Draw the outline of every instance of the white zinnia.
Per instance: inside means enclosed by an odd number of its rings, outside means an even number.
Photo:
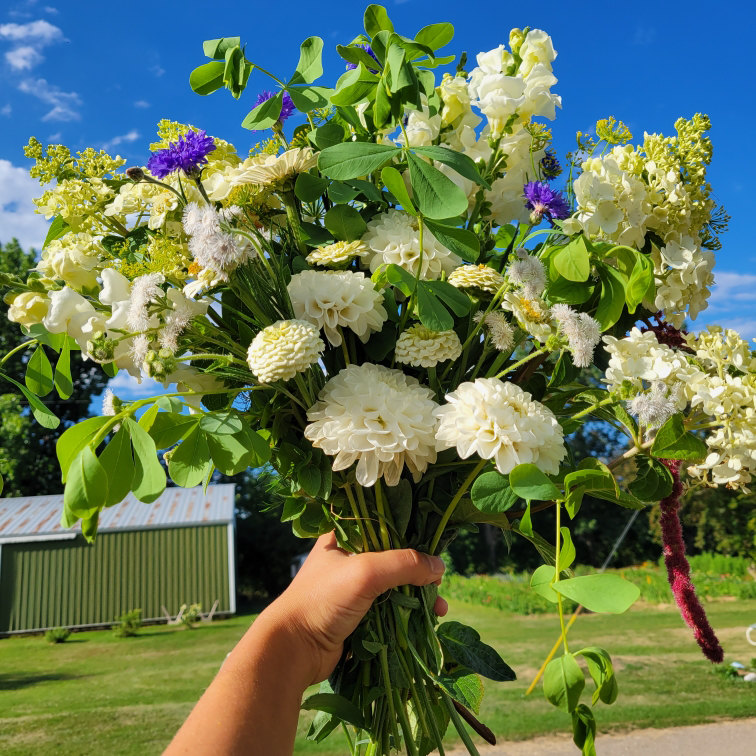
[[[345,267],[356,257],[365,252],[365,247],[360,240],[351,242],[341,241],[315,249],[306,257],[308,264],[334,268],[341,268]]]
[[[502,275],[492,268],[486,265],[481,264],[479,265],[461,265],[452,272],[448,279],[449,283],[457,288],[478,290],[490,294],[495,294],[506,284],[506,280]]]
[[[343,339],[338,328],[347,327],[354,331],[363,343],[367,342],[372,332],[380,330],[383,324],[388,318],[381,293],[364,273],[348,271],[322,271],[306,270],[294,275],[287,287],[296,318],[307,321],[323,329],[330,343],[338,347]]]
[[[459,337],[453,330],[439,332],[431,330],[419,323],[408,328],[402,333],[397,341],[395,349],[395,358],[397,362],[423,368],[435,367],[438,363],[456,359],[461,355],[462,347]]]
[[[481,378],[458,385],[457,390],[445,396],[447,403],[435,410],[440,422],[436,435],[438,451],[455,446],[462,460],[476,453],[481,459],[493,459],[499,472],[508,475],[516,465],[528,463],[533,464],[546,473],[555,475],[559,470],[559,464],[566,455],[562,429],[553,413],[515,384],[503,382],[497,378]]]
[[[420,249],[418,223],[416,219],[403,211],[391,208],[388,212],[378,215],[368,223],[366,234],[361,238],[367,249],[361,256],[362,262],[369,266],[371,272],[375,272],[382,264],[397,264],[413,275],[417,274],[418,265],[421,265],[420,278],[424,280],[438,280],[444,273],[448,274],[461,264],[461,259],[439,243],[428,229],[424,228],[422,263],[420,263]]]
[[[263,329],[257,334],[248,349],[247,361],[252,372],[260,382],[266,384],[281,380],[287,381],[317,362],[325,348],[325,344],[320,337],[318,329],[310,323],[302,320],[281,320]]]
[[[428,466],[436,461],[434,410],[438,408],[432,390],[400,371],[369,363],[361,365],[350,365],[329,381],[321,391],[317,402],[308,412],[309,424],[303,433],[312,444],[335,458],[333,464],[334,471],[344,470],[357,461],[356,476],[359,485],[372,487],[381,476],[389,486],[397,485],[405,464],[417,482]]]

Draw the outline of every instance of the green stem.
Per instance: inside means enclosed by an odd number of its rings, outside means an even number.
[[[480,461],[467,477],[448,506],[435,533],[429,549],[429,554],[434,554],[448,522],[456,507],[464,494],[482,469],[489,461],[484,459]]]
[[[222,354],[204,353],[202,354],[192,354],[176,358],[176,360],[181,362],[185,361],[202,360],[224,360],[230,363],[242,365],[248,367],[246,361],[234,357],[228,354]]]
[[[450,698],[446,692],[442,690],[441,696],[449,712],[452,721],[470,756],[480,756],[463,722],[455,708]]]
[[[595,403],[589,407],[579,412],[572,416],[572,420],[578,419],[590,414],[599,408],[608,404],[612,404],[616,401],[613,397],[609,397],[603,400],[602,400]]]
[[[515,363],[499,373],[494,377],[499,378],[515,370],[535,358],[548,352],[547,348],[542,348],[533,351],[525,357]]]
[[[300,391],[308,406],[310,407],[314,404],[313,400],[301,374],[297,373],[295,376],[295,381]]]
[[[556,540],[555,563],[555,572],[554,585],[556,586],[560,579],[560,566],[561,544],[562,539],[561,534],[561,516],[562,502],[558,500],[556,503]],[[562,596],[555,586],[558,598],[558,609],[563,643],[565,653],[569,653],[567,635],[567,631],[565,626]]]
[[[394,738],[397,751],[399,746],[399,736],[396,724],[396,713],[393,696],[393,689],[391,684],[388,666],[387,646],[385,641],[380,613],[379,610],[376,614],[376,627],[381,645],[380,658],[380,662],[382,674],[384,681],[384,689],[389,711],[388,713],[391,732]]]
[[[386,517],[382,489],[380,479],[377,478],[374,489],[375,491],[376,505],[379,516],[379,529],[384,550],[391,550],[391,542],[386,524]]]
[[[0,361],[0,365],[2,365],[12,356],[16,353],[28,347],[33,344],[37,343],[37,339],[32,339],[21,344],[16,347],[5,355]]]
[[[301,236],[301,230],[299,213],[296,202],[296,196],[292,190],[280,192],[280,196],[285,206],[287,218],[296,244],[301,255],[307,257],[307,248]]]
[[[360,506],[359,510],[361,514],[363,522],[367,530],[374,551],[381,551],[381,547],[374,528],[369,516],[360,487],[358,485],[357,489]],[[347,483],[344,487],[347,496],[353,508],[357,507],[351,489],[351,485]]]
[[[394,689],[393,692],[395,699],[394,703],[399,715],[400,724],[404,738],[406,751],[409,756],[418,756],[418,752],[414,742],[406,711],[405,704],[401,699],[398,689]]]
[[[365,525],[360,515],[353,497],[347,491],[347,497],[349,501],[353,516],[356,522],[358,523],[360,535],[363,543],[363,553],[367,552],[370,550],[365,530]]]

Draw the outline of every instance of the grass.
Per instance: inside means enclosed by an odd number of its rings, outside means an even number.
[[[249,626],[251,615],[206,624],[191,632],[174,627],[158,626],[144,628],[136,638],[116,639],[111,631],[76,633],[64,644],[49,645],[40,637],[12,638],[0,641],[0,752],[6,756],[81,756],[92,754],[119,756],[160,753],[217,670],[224,657]],[[756,712],[756,685],[727,681],[704,660],[674,608],[641,608],[620,616],[582,616],[570,633],[571,649],[594,644],[606,647],[614,657],[621,693],[616,705],[596,709],[600,731],[691,724],[724,718],[753,716]],[[451,600],[450,617],[477,627],[485,641],[497,648],[518,674],[518,682],[506,684],[488,683],[481,717],[501,739],[520,739],[569,729],[569,718],[546,703],[540,690],[524,700],[523,693],[558,634],[558,623],[554,615],[512,616],[489,607]],[[706,607],[731,660],[746,662],[754,655],[745,638],[745,627],[756,620],[756,600],[711,603]],[[346,754],[346,748],[338,731],[320,746],[298,739],[297,754]],[[300,736],[305,732],[309,717],[302,717]]]

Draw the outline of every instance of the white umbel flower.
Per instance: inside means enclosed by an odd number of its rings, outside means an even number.
[[[356,257],[365,253],[365,247],[360,240],[351,242],[341,241],[315,249],[306,257],[308,264],[331,268],[344,268]]]
[[[553,413],[516,385],[493,378],[481,378],[460,384],[456,390],[446,396],[447,403],[435,410],[440,421],[436,436],[438,450],[455,447],[463,460],[476,453],[481,459],[493,459],[497,469],[503,474],[509,474],[517,464],[531,463],[549,475],[558,473],[561,460],[566,456],[563,440],[563,432]]]
[[[459,337],[453,330],[438,332],[430,329],[418,323],[408,328],[402,333],[397,341],[395,349],[395,358],[397,362],[413,366],[426,368],[435,367],[438,363],[456,359],[461,355],[462,347]]]
[[[420,262],[420,249],[418,224],[416,219],[403,211],[391,208],[388,212],[378,215],[368,223],[367,230],[361,241],[366,245],[366,251],[361,254],[362,262],[369,267],[372,274],[383,264],[397,264],[415,276],[420,265],[420,278],[424,280],[438,280],[444,273],[449,274],[463,261],[439,243],[428,229],[424,228],[422,262]]]
[[[350,365],[326,383],[319,396],[318,401],[308,412],[309,424],[303,433],[312,444],[334,458],[333,471],[344,470],[357,461],[356,476],[359,485],[372,487],[381,476],[390,487],[398,483],[405,464],[417,482],[428,466],[436,461],[434,412],[438,407],[429,388],[400,371],[369,363],[361,365]]]
[[[356,333],[363,343],[367,342],[372,332],[380,330],[388,316],[384,307],[382,294],[365,274],[348,271],[320,271],[306,270],[292,276],[287,288],[296,318],[310,322],[323,330],[330,343],[337,347],[342,343],[342,337],[338,327],[347,327]]]
[[[317,164],[317,156],[311,148],[296,148],[285,152],[279,156],[273,155],[268,156],[263,162],[249,167],[244,173],[245,183],[250,183],[260,186],[272,186],[282,183],[300,173],[308,171]]]
[[[247,361],[252,372],[258,379],[260,383],[270,383],[281,380],[287,381],[317,362],[325,348],[325,344],[320,337],[318,329],[310,323],[302,320],[281,320],[264,329],[257,334],[248,349]]]
[[[464,289],[471,289],[478,292],[484,292],[488,294],[496,294],[506,283],[506,279],[499,273],[489,266],[481,264],[482,265],[462,265],[455,269],[450,275],[448,279],[449,283],[457,288]]]

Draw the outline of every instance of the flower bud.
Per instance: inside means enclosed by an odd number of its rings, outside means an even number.
[[[126,174],[128,178],[136,182],[143,180],[145,178],[145,174],[142,168],[138,166],[134,166],[126,169]]]
[[[525,38],[524,32],[520,28],[516,28],[511,30],[509,38],[509,43],[512,54],[517,54]]]

